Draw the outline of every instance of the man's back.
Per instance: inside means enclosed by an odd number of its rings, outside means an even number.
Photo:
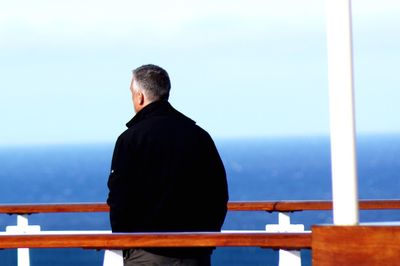
[[[193,121],[172,108],[167,101],[157,101],[147,106],[142,110],[127,124],[128,128],[118,139],[115,147],[109,184],[110,191],[108,202],[110,206],[111,223],[113,232],[213,231],[219,231],[226,215],[226,205],[228,198],[225,170],[214,144],[208,133],[196,125]],[[159,254],[159,250],[152,250]],[[179,251],[172,254],[179,255]]]

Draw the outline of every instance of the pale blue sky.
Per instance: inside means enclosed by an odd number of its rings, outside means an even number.
[[[0,1],[0,124],[0,145],[84,142],[112,142],[125,128],[125,123],[134,115],[128,89],[132,69],[146,63],[158,64],[169,71],[173,86],[170,100],[175,107],[195,120],[216,138],[329,134],[328,92],[324,5],[324,0],[176,1],[127,1],[83,1],[18,0],[14,1]],[[358,133],[400,133],[400,126],[397,117],[400,112],[399,68],[400,60],[400,2],[395,0],[353,0],[354,55],[357,129]]]

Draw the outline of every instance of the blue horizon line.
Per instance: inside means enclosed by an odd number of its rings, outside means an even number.
[[[241,141],[248,141],[289,140],[305,140],[320,139],[329,140],[329,134],[315,134],[293,135],[281,134],[283,135],[249,136],[238,136],[216,137],[212,137],[216,143],[220,142]],[[112,146],[115,144],[115,140],[103,141],[89,141],[85,140],[83,141],[67,141],[63,142],[59,141],[51,142],[42,142],[20,143],[0,143],[0,149],[7,148],[26,148],[45,147],[68,146],[75,146]],[[357,140],[362,140],[366,138],[375,138],[400,137],[400,133],[386,132],[382,133],[357,133]]]

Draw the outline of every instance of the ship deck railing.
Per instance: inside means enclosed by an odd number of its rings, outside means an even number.
[[[58,213],[109,212],[109,207],[104,203],[71,203],[49,204],[14,204],[0,205],[0,214],[17,215],[17,225],[7,227],[5,232],[0,232],[0,249],[18,249],[18,266],[29,266],[29,248],[77,248],[106,250],[103,265],[122,265],[122,249],[131,248],[160,247],[255,247],[279,249],[279,266],[292,266],[301,265],[300,249],[312,249],[314,266],[314,245],[318,246],[318,250],[326,251],[321,241],[326,241],[327,236],[320,237],[321,233],[315,238],[314,229],[318,232],[331,226],[313,226],[312,231],[304,231],[304,225],[290,223],[290,213],[301,211],[323,211],[332,209],[332,201],[314,201],[274,201],[228,202],[228,211],[255,211],[278,212],[278,223],[266,225],[266,230],[228,230],[220,232],[144,233],[111,233],[111,231],[41,231],[39,225],[29,225],[28,216],[32,214],[45,213]],[[359,200],[359,210],[400,210],[400,200],[396,199],[389,200]],[[393,241],[400,247],[400,223],[396,224],[391,221],[389,229],[384,229],[383,235],[389,233],[390,237],[389,241]],[[367,232],[371,233],[379,231],[377,224],[357,226],[363,233]],[[397,245],[389,245],[392,250]],[[317,243],[313,243],[314,239],[319,239]],[[347,228],[342,225],[341,230]],[[321,262],[326,259],[317,259]]]

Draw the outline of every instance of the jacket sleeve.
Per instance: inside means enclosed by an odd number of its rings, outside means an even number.
[[[205,158],[202,167],[204,171],[202,174],[204,178],[208,179],[207,183],[209,184],[207,191],[207,195],[204,200],[205,200],[204,206],[207,206],[207,210],[205,210],[211,226],[213,230],[220,230],[224,222],[227,211],[227,203],[229,199],[228,187],[225,169],[223,163],[216,147],[211,137],[206,132],[206,136],[203,140],[203,158]]]
[[[112,230],[115,232],[125,232],[130,230],[127,227],[131,218],[132,213],[129,208],[132,208],[131,203],[133,200],[131,197],[136,194],[135,190],[138,186],[132,186],[133,180],[134,179],[133,172],[135,165],[133,150],[124,140],[122,134],[118,139],[115,146],[112,160],[111,169],[108,181],[109,195],[108,193],[107,203],[110,207],[110,219]]]

